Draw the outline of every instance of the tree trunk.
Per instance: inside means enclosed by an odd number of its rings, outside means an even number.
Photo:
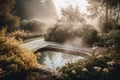
[[[108,3],[106,3],[106,24],[108,21]]]
[[[120,6],[119,4],[119,8],[118,11],[119,9],[117,19],[117,24],[119,24],[120,22]]]

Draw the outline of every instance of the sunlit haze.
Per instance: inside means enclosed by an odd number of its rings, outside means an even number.
[[[87,13],[87,9],[86,11],[88,4],[87,0],[54,0],[55,5],[57,10],[58,15],[60,15],[60,12],[61,8],[65,8],[70,5],[72,5],[74,7],[78,6],[80,8],[80,12],[85,13]]]

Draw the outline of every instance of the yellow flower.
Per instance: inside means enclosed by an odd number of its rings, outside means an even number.
[[[99,67],[95,66],[97,67],[92,67],[98,72],[103,68]]]
[[[87,72],[89,70],[87,68],[83,68],[82,70],[83,72]]]
[[[108,73],[109,71],[106,67],[105,69],[104,67],[103,72]]]

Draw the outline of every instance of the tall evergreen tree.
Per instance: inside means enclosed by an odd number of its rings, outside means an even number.
[[[85,15],[79,12],[79,8],[78,7],[74,8],[73,7],[71,4],[69,7],[62,9],[62,14],[61,19],[63,22],[64,24],[65,22],[73,27],[80,27],[80,26],[85,24],[86,22],[83,16]]]
[[[91,12],[90,17],[94,18],[98,16],[101,18],[103,17],[102,21],[103,20],[104,20],[103,27],[102,25],[103,29],[102,28],[103,32],[107,32],[111,29],[113,28],[110,26],[114,26],[114,24],[120,24],[120,0],[88,0],[88,1],[90,5],[88,8],[89,11]]]
[[[105,19],[107,23],[108,19],[110,19],[111,18],[116,20],[118,24],[119,22],[120,24],[120,16],[119,18],[120,14],[120,0],[89,0],[87,1],[91,4],[88,8],[89,12],[90,11],[92,15],[90,16],[95,17],[97,17],[95,16],[106,14],[104,16],[107,18]]]

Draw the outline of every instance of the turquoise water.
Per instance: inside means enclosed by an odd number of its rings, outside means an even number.
[[[48,51],[44,51],[46,52],[42,52],[42,54],[40,58],[38,58],[39,65],[40,64],[45,64],[48,68],[52,69],[56,69],[57,67],[61,67],[65,65],[65,63],[71,62],[71,63],[76,61],[80,59],[84,59],[82,57],[69,54],[58,52]]]

